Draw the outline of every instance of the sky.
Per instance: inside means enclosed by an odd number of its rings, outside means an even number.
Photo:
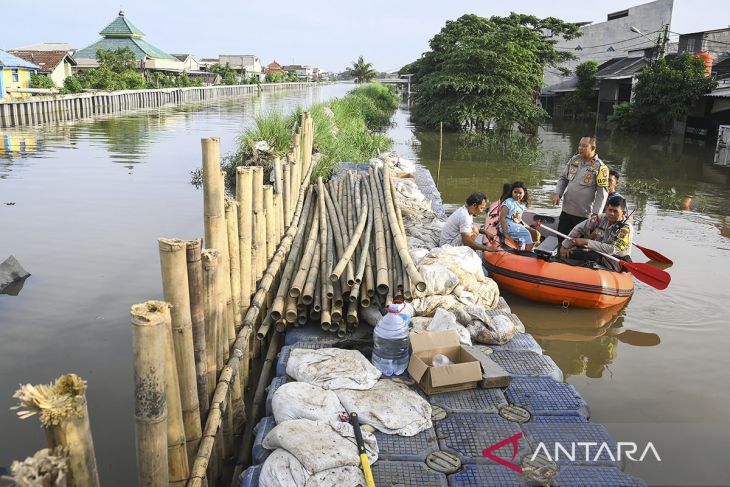
[[[468,12],[483,16],[506,15],[511,11],[544,17],[553,16],[569,21],[606,21],[606,14],[643,3],[639,0],[577,1],[514,0],[497,2],[493,0],[422,0],[418,1],[374,0],[351,2],[344,0],[268,0],[179,0],[175,1],[149,0],[38,0],[27,2],[7,0],[0,10],[0,48],[6,49],[42,42],[65,42],[80,50],[98,39],[98,32],[116,17],[121,6],[129,20],[146,34],[147,41],[169,53],[192,53],[200,57],[215,57],[219,54],[256,54],[265,66],[274,59],[282,64],[307,64],[328,71],[341,72],[361,54],[380,71],[393,71],[418,58],[428,47],[428,40],[441,29],[447,20],[453,20]],[[727,0],[675,0],[671,30],[682,33],[730,27],[730,11]]]

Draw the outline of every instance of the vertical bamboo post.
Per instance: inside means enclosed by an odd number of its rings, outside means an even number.
[[[222,297],[224,309],[224,323],[223,336],[227,336],[228,347],[232,346],[235,339],[236,334],[235,313],[231,277],[231,259],[229,251],[229,245],[228,230],[225,218],[225,209],[226,201],[225,196],[219,203],[221,207],[220,211],[224,216],[223,224],[220,227],[221,234],[220,239],[221,244],[220,255],[223,258],[221,263],[223,267],[222,272],[219,272],[219,278],[222,279]],[[220,170],[219,174],[221,187],[225,188],[225,172]]]
[[[263,188],[264,210],[265,217],[266,259],[264,269],[274,254],[277,246],[276,233],[276,221],[274,212],[273,195],[273,187],[270,185],[264,185]]]
[[[165,362],[167,409],[168,410],[167,421],[168,467],[169,477],[169,485],[184,486],[187,482],[189,474],[189,468],[187,452],[179,383],[177,367],[175,361],[175,353],[172,334],[172,324],[169,303],[157,301],[154,305],[162,309],[166,329],[165,338]]]
[[[186,257],[186,243],[181,240],[160,238],[158,242],[159,248],[164,300],[171,305],[171,338],[173,342],[177,376],[179,383],[179,395],[181,406],[187,452],[188,465],[191,465],[200,442],[202,431],[197,394],[195,363]]]
[[[281,218],[282,218],[280,213],[282,204],[281,194],[274,192],[273,197],[274,226],[274,239],[276,243],[275,246],[276,247],[282,238],[284,234],[283,225]]]
[[[156,306],[154,301],[145,302],[131,307],[131,318],[134,358],[133,362],[135,389],[135,424],[138,485],[146,487],[168,487],[167,415],[165,359],[166,324],[163,308]]]
[[[440,173],[442,157],[443,137],[443,122],[439,122],[439,135],[440,133],[439,142],[439,151],[438,158],[437,175],[436,186],[438,190],[440,179]]]
[[[301,153],[301,126],[296,128],[294,139],[293,150],[294,157],[293,162],[294,177],[293,180],[295,184],[293,188],[298,188],[301,182],[301,166],[302,162]]]
[[[291,212],[291,190],[292,186],[291,179],[291,165],[287,162],[283,167],[283,185],[284,204],[283,202],[284,225],[287,229],[289,227],[291,220],[290,216]]]
[[[232,291],[232,299],[234,322],[236,331],[241,324],[242,318],[240,305],[241,293],[241,277],[239,239],[238,224],[238,205],[236,201],[226,197],[225,204],[225,214],[227,230],[228,247],[230,260],[230,279]]]
[[[201,423],[204,423],[207,417],[209,408],[209,402],[207,376],[204,300],[202,259],[201,254],[201,243],[199,239],[186,242],[188,282],[193,340],[193,351],[194,355],[198,402],[200,410]]]
[[[205,326],[207,381],[209,400],[211,399],[216,386],[217,366],[218,331],[222,318],[218,293],[219,284],[218,275],[219,270],[218,263],[219,255],[218,251],[214,249],[204,249],[202,253],[204,288]]]
[[[18,415],[22,418],[27,418],[37,413],[41,413],[41,423],[46,435],[48,447],[52,449],[61,448],[65,450],[68,483],[62,484],[71,487],[99,487],[99,480],[85,394],[87,383],[75,374],[67,374],[60,377],[53,383],[46,386],[35,386],[28,384],[22,386],[13,396],[20,400]]]
[[[252,263],[253,200],[253,178],[252,168],[248,167],[239,167],[237,170],[236,188],[237,200],[239,204],[239,226],[241,281],[240,285],[241,293],[241,299],[240,303],[242,315],[244,315],[251,303],[251,297],[253,289],[252,284],[253,280],[251,274],[255,275],[255,269]]]
[[[285,211],[284,202],[285,196],[284,177],[282,163],[280,158],[275,158],[274,161],[275,187],[275,205],[277,205],[276,199],[278,198],[278,222],[279,228],[278,232],[279,238],[282,238],[285,232]]]
[[[262,277],[266,264],[266,226],[264,210],[263,170],[261,167],[253,167],[253,197],[254,229],[253,231],[256,267],[256,283]]]

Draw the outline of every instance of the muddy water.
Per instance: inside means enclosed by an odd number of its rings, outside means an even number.
[[[0,466],[8,466],[13,459],[24,458],[46,444],[36,418],[20,421],[9,408],[15,403],[11,396],[19,383],[45,383],[66,372],[76,372],[89,382],[88,399],[102,485],[136,485],[129,305],[162,297],[156,238],[161,236],[191,239],[202,235],[202,193],[190,185],[190,171],[201,165],[200,138],[220,135],[223,154],[231,150],[240,131],[253,123],[255,116],[273,109],[287,111],[345,93],[352,85],[335,85],[122,115],[93,121],[18,130],[0,130],[0,261],[13,254],[32,275],[17,296],[0,295]]]
[[[506,296],[511,306],[545,350],[552,357],[592,408],[593,419],[604,424],[616,441],[637,442],[637,460],[650,441],[656,447],[662,462],[647,454],[642,462],[627,461],[626,470],[656,485],[728,485],[728,476],[723,473],[730,436],[730,358],[730,322],[726,308],[730,298],[727,282],[730,275],[730,171],[712,167],[713,144],[704,146],[696,141],[621,135],[599,130],[598,154],[624,176],[622,182],[635,187],[639,181],[653,184],[647,194],[631,194],[618,187],[627,198],[637,224],[636,243],[657,250],[673,259],[675,264],[666,270],[673,276],[670,288],[661,292],[637,281],[634,297],[625,306],[606,310],[563,309]],[[548,199],[568,155],[576,153],[578,141],[583,133],[593,133],[593,126],[554,125],[541,128],[539,135],[546,154],[533,163],[505,161],[482,150],[464,147],[455,136],[444,134],[439,186],[445,203],[453,210],[473,191],[485,191],[493,201],[498,198],[504,181],[525,180],[534,198],[533,207],[550,214],[560,213]],[[415,131],[409,123],[407,109],[399,110],[391,135],[396,141],[396,149],[424,163],[436,178],[439,147],[439,133]],[[634,248],[634,261],[645,262],[644,256]]]

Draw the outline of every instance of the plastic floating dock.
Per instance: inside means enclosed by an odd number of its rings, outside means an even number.
[[[503,345],[488,345],[494,352],[501,351],[518,351],[531,352],[539,354],[543,354],[543,349],[531,335],[524,333],[517,333],[512,339]]]
[[[284,337],[284,346],[302,342],[316,342],[326,344],[329,346],[335,345],[340,339],[333,333],[324,331],[318,327],[307,325],[306,326],[294,327],[287,327],[285,336]]]
[[[535,485],[536,484],[526,484],[518,480],[519,473],[506,467],[499,465],[465,465],[461,471],[448,477],[449,487],[505,487]]]
[[[641,480],[635,477],[629,475],[614,467],[583,467],[563,466],[560,470],[552,484],[557,487],[615,487],[619,486],[624,487],[646,487],[646,484]]]
[[[450,415],[445,419],[436,423],[435,427],[441,450],[453,453],[465,464],[472,463],[488,463],[495,464],[494,460],[483,456],[482,452],[489,447],[515,435],[523,435],[518,423],[508,421],[495,414],[481,414],[463,413]],[[494,451],[494,455],[510,460],[512,456],[512,445],[508,445]],[[522,437],[518,442],[519,448],[516,458],[518,459],[530,452],[528,442]]]
[[[554,462],[563,465],[569,465],[608,466],[623,467],[614,457],[617,451],[616,444],[604,427],[598,423],[588,422],[570,422],[548,423],[533,422],[524,424],[525,435],[533,451],[538,451],[538,445],[542,443]],[[590,443],[591,446],[581,445],[576,443]]]
[[[373,434],[376,438],[379,450],[379,461],[424,462],[428,454],[439,450],[438,442],[434,428],[430,428],[412,437],[407,437],[387,434],[377,431]]]
[[[527,377],[515,377],[506,391],[506,397],[509,402],[527,409],[533,416],[544,415],[579,415],[585,418],[590,418],[590,410],[587,404],[580,396],[572,385],[556,381],[550,378],[544,377],[531,378]]]
[[[304,341],[282,347],[280,351],[276,366],[276,376],[286,376],[286,367],[292,348],[302,348],[313,349],[328,348],[333,346],[333,344],[329,343],[313,341]]]
[[[266,416],[260,420],[256,428],[256,434],[252,449],[252,459],[254,464],[261,464],[266,460],[272,451],[263,447],[262,442],[266,436],[276,425],[274,418],[270,416]]]
[[[286,375],[283,376],[275,377],[270,384],[267,389],[268,390],[265,405],[265,413],[268,417],[273,415],[272,402],[274,394],[279,387],[290,380]]]
[[[378,460],[372,467],[373,475],[375,484],[380,487],[396,486],[401,487],[448,487],[446,475],[430,469],[424,463],[410,462],[402,462],[382,461]]]
[[[428,399],[431,404],[440,406],[450,413],[497,413],[500,407],[507,405],[507,401],[501,389],[497,388],[489,389],[473,389],[462,391],[449,392],[427,396]]]
[[[548,377],[558,381],[563,381],[563,373],[551,357],[529,351],[494,351],[489,357],[514,377],[524,376],[525,377]]]

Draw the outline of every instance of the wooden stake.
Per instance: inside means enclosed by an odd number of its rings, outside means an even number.
[[[196,374],[189,292],[186,256],[186,242],[182,240],[159,238],[158,242],[159,248],[164,300],[171,305],[171,337],[174,347],[174,358],[179,386],[179,392],[188,458],[188,464],[191,464],[200,442],[202,433],[196,382]]]
[[[157,306],[155,300],[132,306],[131,311],[132,336],[134,355],[133,363],[135,383],[135,421],[138,485],[146,487],[168,487],[167,415],[165,359],[166,324],[163,306]]]

